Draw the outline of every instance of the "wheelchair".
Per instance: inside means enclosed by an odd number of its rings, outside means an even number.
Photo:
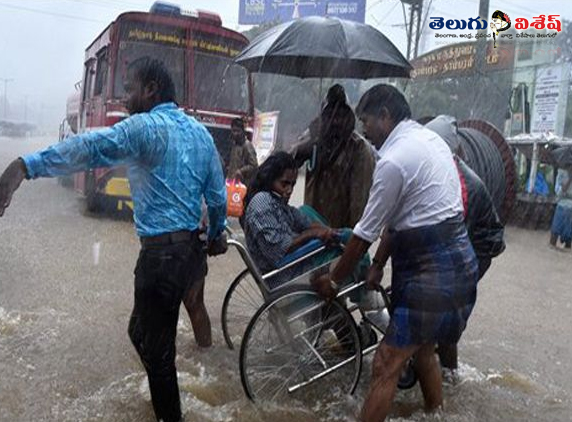
[[[359,382],[364,356],[376,350],[379,338],[383,337],[386,327],[369,317],[350,297],[365,287],[365,281],[352,280],[342,286],[335,301],[325,302],[310,286],[310,279],[330,271],[343,251],[342,246],[328,247],[317,241],[311,241],[286,258],[277,269],[266,274],[261,274],[245,246],[233,233],[227,243],[237,249],[246,267],[232,282],[224,298],[221,317],[224,338],[230,348],[240,347],[240,371],[242,386],[248,398],[254,401],[268,401],[279,402],[287,399],[316,398],[333,394],[353,394]],[[356,323],[355,316],[361,316],[361,321],[367,323],[374,333],[373,338],[363,338],[363,334]],[[400,388],[410,388],[415,383],[414,376],[410,373],[407,380],[400,381]],[[386,291],[381,291],[385,307],[389,307],[389,297]],[[312,260],[320,263],[309,268],[303,264]],[[292,271],[305,266],[307,271]],[[317,383],[325,377],[329,382]],[[325,255],[329,255],[329,259],[320,261]]]

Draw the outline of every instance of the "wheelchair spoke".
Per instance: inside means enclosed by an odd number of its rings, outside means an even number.
[[[248,271],[243,271],[232,284],[224,299],[221,318],[223,333],[227,345],[231,348],[240,344],[242,336],[250,320],[257,310],[264,302],[263,295],[253,277]]]
[[[258,289],[251,286],[239,285],[235,292],[238,303],[245,305],[252,309],[252,308],[256,309],[260,306],[263,301],[262,295]]]
[[[326,304],[312,292],[299,291],[287,294],[266,304],[256,315],[249,325],[241,348],[241,379],[249,397],[258,400],[280,400],[326,376],[341,381],[328,383],[326,388],[313,388],[311,396],[317,396],[328,393],[331,388],[345,388],[347,392],[352,392],[358,380],[361,367],[361,352],[358,332],[353,318],[340,303]],[[297,398],[305,399],[309,396],[305,394]]]

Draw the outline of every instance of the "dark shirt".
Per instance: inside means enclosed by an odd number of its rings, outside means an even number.
[[[330,227],[336,228],[353,227],[360,220],[368,200],[375,163],[373,152],[365,140],[354,131],[349,139],[343,142],[332,151],[327,151],[323,148],[310,136],[306,143],[299,145],[295,154],[297,162],[301,164],[305,160],[310,160],[310,167],[306,173],[305,196],[304,202],[312,207],[327,220]],[[316,152],[314,157],[312,144],[316,145]]]
[[[230,154],[229,161],[226,174],[228,178],[232,178],[238,170],[240,171],[243,177],[243,181],[248,184],[252,178],[258,166],[256,152],[251,142],[245,139],[244,145],[240,145],[233,144]]]
[[[504,238],[504,228],[496,211],[492,198],[483,182],[474,171],[469,168],[467,164],[460,159],[456,158],[457,165],[465,187],[466,197],[466,214],[465,221],[469,238],[479,260],[486,259],[490,259],[497,256],[504,251],[505,247]]]

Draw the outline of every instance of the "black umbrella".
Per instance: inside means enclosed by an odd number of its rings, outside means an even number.
[[[234,61],[250,71],[288,75],[304,78],[316,77],[323,78],[347,78],[364,79],[382,77],[408,77],[412,67],[395,46],[378,30],[368,25],[339,19],[314,16],[298,19],[272,28],[256,37],[252,42]]]
[[[554,149],[551,153],[552,157],[554,160],[557,167],[562,168],[568,168],[572,167],[572,146],[565,146]]]

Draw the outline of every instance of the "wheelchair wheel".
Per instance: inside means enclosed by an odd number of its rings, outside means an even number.
[[[240,362],[241,381],[246,394],[252,401],[283,401],[287,399],[317,400],[323,397],[332,397],[335,393],[352,394],[358,384],[362,362],[362,349],[358,329],[352,316],[345,307],[336,301],[327,304],[312,290],[295,290],[267,302],[256,313],[248,325],[241,345]]]
[[[264,302],[263,296],[255,280],[247,268],[239,274],[231,284],[225,295],[222,308],[221,317],[222,330],[225,341],[228,347],[232,349],[239,346],[248,323],[252,317]]]

